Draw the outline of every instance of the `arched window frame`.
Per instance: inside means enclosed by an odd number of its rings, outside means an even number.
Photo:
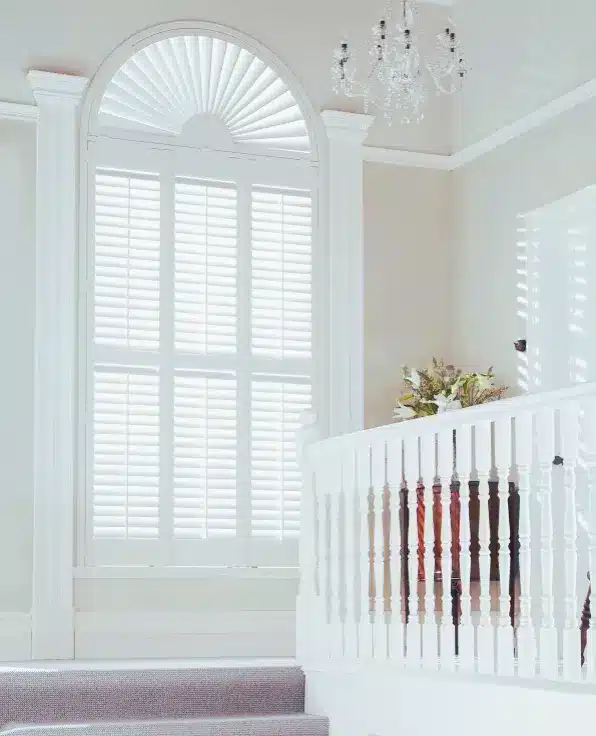
[[[80,371],[82,364],[81,340],[85,338],[85,310],[81,298],[84,294],[88,265],[85,255],[87,228],[88,119],[94,94],[86,94],[90,80],[83,76],[31,70],[27,76],[36,104],[26,115],[37,127],[36,214],[36,245],[34,427],[33,594],[31,613],[31,656],[35,659],[71,659],[74,655],[76,620],[74,603],[75,579],[102,577],[168,577],[166,568],[147,568],[142,575],[135,567],[119,572],[111,568],[86,568],[80,553],[84,548],[84,537],[77,506],[83,484],[85,417]],[[315,133],[319,167],[317,241],[315,255],[320,264],[314,286],[326,317],[313,323],[313,338],[322,348],[322,361],[317,364],[313,382],[317,393],[317,435],[322,437],[356,431],[363,427],[364,384],[363,337],[363,142],[373,121],[372,116],[326,110],[320,118],[314,114],[298,87],[294,90]],[[111,63],[122,62],[144,38],[162,31],[202,29],[206,24],[177,23],[140,33],[114,52],[100,69],[91,84],[94,90]]]
[[[92,320],[92,246],[94,175],[97,168],[158,172],[162,183],[168,186],[176,176],[203,180],[236,182],[240,196],[238,218],[247,217],[245,204],[252,185],[310,192],[312,200],[313,338],[311,366],[312,404],[322,426],[327,423],[324,395],[327,372],[327,348],[328,301],[325,285],[328,260],[320,215],[323,198],[319,165],[322,125],[299,84],[288,69],[264,47],[244,35],[211,23],[175,22],[136,35],[113,52],[101,67],[91,83],[82,108],[81,123],[80,228],[80,346],[86,346],[79,362],[79,387],[85,401],[80,402],[79,423],[85,434],[79,433],[79,488],[85,490],[78,494],[77,564],[81,567],[109,565],[151,565],[155,567],[178,565],[293,565],[297,563],[297,539],[278,544],[252,543],[246,532],[246,508],[242,511],[244,529],[234,544],[171,544],[171,537],[167,544],[93,545],[90,534],[90,471],[89,442],[91,433],[89,403],[93,362],[90,353]],[[165,39],[194,35],[206,36],[230,42],[253,54],[278,74],[296,100],[305,119],[311,143],[309,151],[277,150],[242,143],[227,147],[202,147],[168,134],[102,126],[97,119],[104,91],[118,69],[138,51]],[[239,299],[248,287],[238,281]],[[238,514],[247,500],[238,497]],[[165,518],[171,520],[171,508]]]

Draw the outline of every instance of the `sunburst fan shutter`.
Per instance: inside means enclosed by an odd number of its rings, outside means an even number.
[[[281,151],[309,152],[310,140],[303,114],[294,95],[287,85],[269,65],[249,51],[229,41],[200,35],[190,35],[161,40],[135,53],[116,73],[105,90],[99,110],[99,120],[102,125],[140,131],[162,133],[179,136],[190,119],[200,116],[208,116],[223,122],[234,143]]]

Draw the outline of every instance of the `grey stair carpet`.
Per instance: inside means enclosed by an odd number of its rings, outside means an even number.
[[[37,669],[0,671],[0,727],[9,724],[37,724],[58,723],[65,724],[124,721],[142,721],[301,714],[304,710],[304,675],[300,668],[291,666],[237,667],[222,666],[196,669],[82,670]]]
[[[60,724],[5,727],[1,732],[7,736],[235,736],[240,733],[244,736],[327,736],[328,730],[327,719],[313,716],[294,714],[295,715],[234,718],[208,718],[197,720],[132,722],[126,723],[74,724]]]

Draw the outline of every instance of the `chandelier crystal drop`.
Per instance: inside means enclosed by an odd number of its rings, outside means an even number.
[[[332,70],[333,89],[337,94],[364,99],[365,113],[372,107],[378,109],[389,124],[396,120],[405,123],[422,121],[430,92],[434,89],[437,94],[452,94],[460,90],[467,73],[460,42],[452,23],[448,22],[443,30],[436,35],[435,53],[428,59],[421,49],[422,36],[417,25],[419,10],[415,0],[390,0],[384,15],[372,30],[372,37],[366,48],[354,47],[345,40],[334,52]],[[368,57],[366,78],[359,77],[356,67],[360,56]]]

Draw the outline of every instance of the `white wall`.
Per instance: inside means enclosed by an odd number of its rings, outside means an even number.
[[[366,671],[342,672],[307,672],[307,712],[330,716],[331,722],[330,736],[423,736],[455,733],[459,736],[503,736],[503,734],[557,736],[590,721],[593,717],[594,694],[570,687],[567,692],[524,685],[512,678],[496,684],[488,678],[468,678],[461,674],[455,676],[396,672],[387,667],[376,667],[367,663]]]
[[[402,386],[401,367],[405,364],[421,367],[428,364],[433,356],[450,358],[453,267],[453,248],[451,192],[452,173],[446,172],[366,163],[364,172],[365,332],[365,422],[367,427],[390,424],[395,400]]]

